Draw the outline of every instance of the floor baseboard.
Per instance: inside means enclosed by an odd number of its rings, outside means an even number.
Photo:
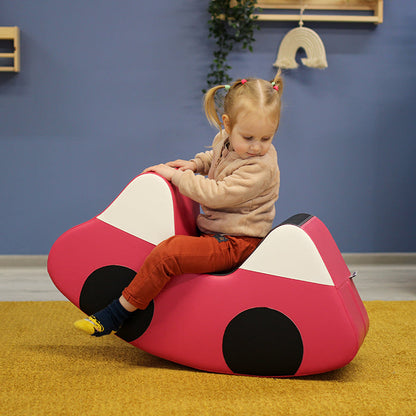
[[[375,265],[416,265],[416,253],[412,252],[406,253],[394,252],[389,253],[342,253],[344,259],[347,264],[362,265],[368,264]]]
[[[416,265],[416,253],[410,253],[342,253],[344,259],[347,264],[362,265],[368,264],[375,265],[396,265],[400,264],[405,265]],[[0,268],[15,267],[35,267],[46,268],[47,264],[47,255],[0,255]]]
[[[47,255],[0,255],[0,268],[25,267],[46,267],[47,263]]]

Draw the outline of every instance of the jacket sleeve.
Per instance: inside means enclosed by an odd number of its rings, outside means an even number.
[[[213,150],[210,150],[210,151],[199,153],[194,157],[195,158],[190,160],[194,162],[195,162],[196,166],[197,166],[196,173],[202,174],[203,175],[207,175],[211,166],[213,158]]]
[[[213,179],[209,179],[200,175],[196,175],[191,171],[177,171],[171,180],[179,189],[181,193],[199,203],[213,209],[225,209],[228,207],[233,207],[252,199],[263,192],[271,183],[276,172],[274,172],[268,167],[258,163],[244,165],[235,170],[232,174],[219,181]]]

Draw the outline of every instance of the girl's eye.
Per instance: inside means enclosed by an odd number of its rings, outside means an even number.
[[[265,142],[270,140],[272,138],[270,137],[265,137],[261,140]]]
[[[254,138],[251,136],[244,136],[244,139],[247,140],[251,140]]]

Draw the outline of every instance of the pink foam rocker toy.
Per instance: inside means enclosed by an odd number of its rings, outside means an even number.
[[[207,275],[185,275],[174,277],[144,311],[137,310],[116,335],[135,346],[149,353],[180,364],[202,370],[221,373],[266,376],[302,376],[330,371],[343,367],[354,358],[363,342],[369,326],[367,313],[353,282],[352,276],[327,228],[318,218],[307,214],[297,214],[273,229],[244,263],[237,269],[225,274]],[[200,210],[198,205],[182,195],[168,182],[156,174],[150,173],[136,176],[106,210],[96,217],[65,232],[53,245],[48,258],[48,271],[56,287],[75,305],[88,315],[100,310],[117,297],[133,278],[148,254],[156,244],[175,234],[196,235],[195,219]]]

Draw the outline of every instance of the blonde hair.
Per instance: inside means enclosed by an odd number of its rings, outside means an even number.
[[[230,86],[226,85],[219,85],[212,88],[206,92],[204,99],[204,108],[206,116],[211,125],[215,126],[221,131],[223,127],[218,112],[228,115],[230,122],[230,128],[232,129],[236,121],[239,111],[244,108],[249,104],[254,108],[264,111],[279,124],[281,105],[281,99],[283,88],[283,80],[281,76],[281,71],[279,70],[274,79],[270,82],[262,79],[256,78],[239,79]],[[226,89],[226,94],[223,100],[223,108],[217,111],[216,100],[216,93],[222,89]]]

